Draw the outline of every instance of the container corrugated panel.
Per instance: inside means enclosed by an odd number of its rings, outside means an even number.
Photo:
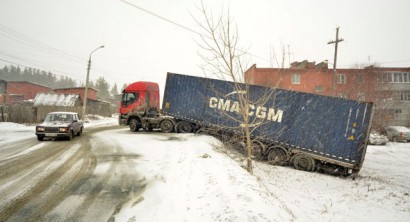
[[[355,165],[360,164],[364,157],[366,141],[371,120],[372,104],[339,98],[265,87],[253,85],[249,85],[249,113],[252,126],[252,136],[262,140],[302,150],[323,157]],[[238,114],[239,106],[238,93],[245,93],[235,89],[235,84],[231,82],[199,77],[168,73],[164,95],[162,111],[166,114],[176,118],[193,122],[208,126],[220,126],[232,131],[241,131],[242,116]]]

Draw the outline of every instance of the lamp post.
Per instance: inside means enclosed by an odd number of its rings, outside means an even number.
[[[90,53],[88,62],[87,73],[85,86],[84,99],[83,103],[82,116],[83,120],[85,120],[86,110],[87,100],[88,92],[89,78],[89,74],[91,66],[91,55],[96,51],[101,48],[104,48],[104,45],[101,45]]]

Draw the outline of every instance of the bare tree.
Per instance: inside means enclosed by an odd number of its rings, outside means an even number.
[[[226,14],[223,14],[217,18],[212,15],[205,7],[202,1],[199,9],[201,12],[202,20],[194,19],[200,27],[202,31],[198,44],[201,49],[200,56],[205,63],[202,67],[205,75],[207,76],[211,75],[220,79],[233,82],[233,87],[232,91],[238,96],[238,106],[234,112],[224,112],[225,117],[237,122],[237,130],[229,129],[235,131],[239,131],[243,134],[245,145],[247,168],[248,173],[253,174],[253,165],[252,158],[255,153],[263,152],[263,144],[256,141],[252,136],[252,131],[262,124],[264,124],[264,120],[260,118],[256,118],[249,110],[255,104],[262,105],[266,103],[268,99],[272,98],[273,89],[271,89],[255,101],[251,101],[248,84],[245,77],[245,68],[249,60],[249,54],[239,48],[239,41],[238,28],[234,26],[228,10]]]

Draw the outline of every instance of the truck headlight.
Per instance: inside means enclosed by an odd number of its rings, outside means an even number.
[[[61,127],[60,129],[59,127],[59,132],[67,132],[68,131],[67,128],[63,127]]]
[[[43,132],[44,132],[45,128],[40,126],[39,125],[36,129],[36,131]]]

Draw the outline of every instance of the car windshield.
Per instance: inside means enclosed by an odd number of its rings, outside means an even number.
[[[45,120],[45,122],[72,122],[72,116],[68,114],[48,114]]]

